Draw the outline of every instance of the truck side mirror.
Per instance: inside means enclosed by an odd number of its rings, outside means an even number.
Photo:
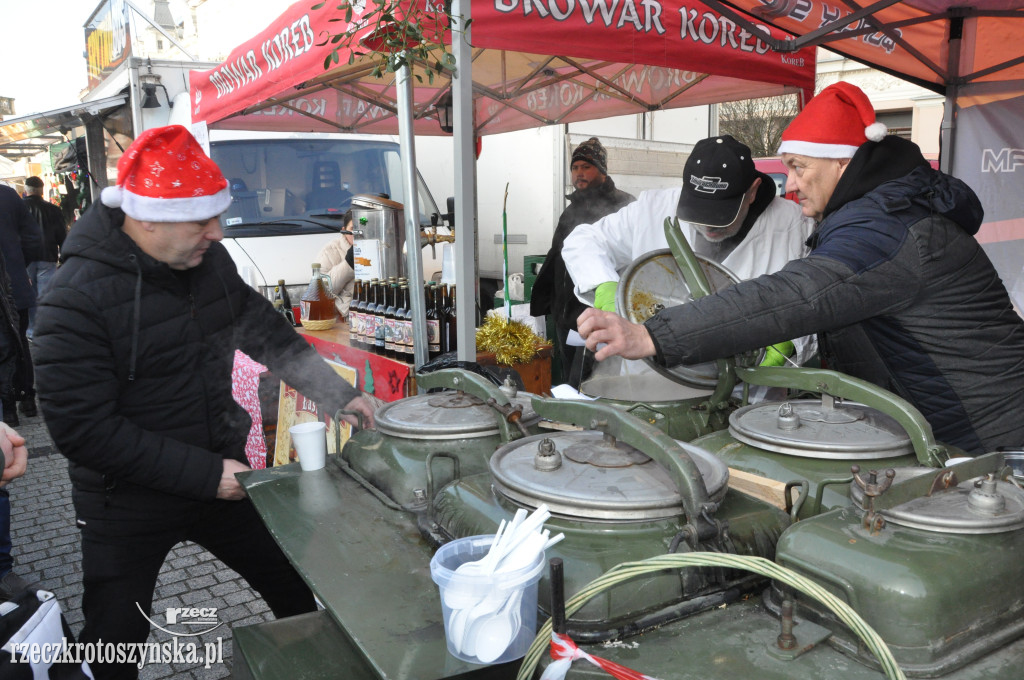
[[[454,227],[455,217],[455,196],[450,196],[446,198],[446,206],[447,212],[441,216],[448,224],[450,226]]]

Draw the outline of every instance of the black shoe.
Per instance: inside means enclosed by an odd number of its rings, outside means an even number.
[[[0,601],[8,601],[27,590],[37,590],[38,586],[34,583],[30,583],[10,570],[0,581]]]
[[[23,397],[19,402],[19,407],[22,415],[29,417],[37,417],[38,412],[34,396]]]

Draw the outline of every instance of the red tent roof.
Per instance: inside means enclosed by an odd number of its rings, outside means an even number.
[[[529,0],[473,0],[473,72],[477,135],[646,111],[813,90],[815,68],[813,48],[789,54],[776,54],[745,30],[701,4],[615,2],[583,0],[565,5],[573,11],[560,14],[559,3],[540,3]],[[341,51],[339,66],[325,72],[323,64],[334,45],[327,40],[345,27],[344,14],[329,3],[317,11],[301,0],[290,7],[269,27],[236,49],[215,70],[191,72],[192,116],[220,127],[322,131],[393,132],[397,129],[394,76],[372,77],[372,61]],[[446,73],[414,87],[416,134],[439,134],[432,107],[450,86]],[[787,35],[762,23],[763,28],[781,41]]]

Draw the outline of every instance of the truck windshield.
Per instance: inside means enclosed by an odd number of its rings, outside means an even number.
[[[349,209],[352,196],[359,194],[381,195],[405,204],[399,146],[392,142],[338,139],[248,139],[232,141],[219,141],[211,143],[211,155],[229,181],[232,202],[220,219],[226,229],[246,227],[268,221],[279,223],[290,218],[330,215],[340,216]],[[432,215],[439,210],[417,174],[420,224],[430,224]],[[295,224],[298,230],[317,228],[308,221]]]

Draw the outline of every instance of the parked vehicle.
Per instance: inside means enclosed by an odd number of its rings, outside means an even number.
[[[389,136],[370,135],[210,130],[210,154],[229,181],[233,201],[221,218],[225,235],[224,242],[244,279],[270,297],[278,280],[283,278],[293,299],[298,299],[310,279],[310,266],[322,246],[338,236],[344,213],[349,209],[352,197],[359,194],[383,195],[399,203],[405,203],[399,145]],[[424,226],[437,222],[439,209],[421,177],[418,183],[419,223]],[[438,268],[425,263],[425,271]]]

